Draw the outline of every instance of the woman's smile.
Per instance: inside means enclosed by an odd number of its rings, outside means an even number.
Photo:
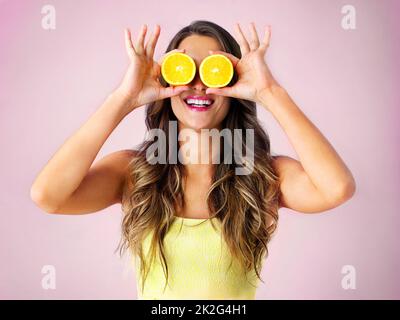
[[[192,111],[197,112],[207,111],[211,109],[214,105],[215,99],[212,98],[208,95],[202,95],[204,96],[198,95],[189,95],[182,99],[187,108]]]

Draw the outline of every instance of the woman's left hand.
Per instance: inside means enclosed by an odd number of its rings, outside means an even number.
[[[237,33],[238,41],[242,55],[241,60],[231,54],[221,51],[210,51],[210,54],[222,54],[230,59],[238,75],[238,80],[232,87],[214,88],[208,88],[205,94],[214,94],[253,101],[257,103],[261,103],[261,98],[263,94],[267,93],[276,86],[279,86],[277,82],[273,77],[264,59],[264,57],[269,46],[271,31],[270,25],[266,27],[264,38],[261,44],[260,43],[254,23],[250,24],[252,38],[249,42],[244,35],[238,23],[235,23],[235,29]]]

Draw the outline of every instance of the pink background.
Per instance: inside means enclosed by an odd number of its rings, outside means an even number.
[[[255,20],[259,33],[266,24],[272,24],[271,46],[267,58],[272,71],[306,114],[326,136],[351,169],[357,181],[357,192],[352,200],[337,208],[323,214],[307,215],[285,209],[281,210],[278,230],[270,245],[270,255],[265,264],[262,275],[264,280],[257,293],[257,299],[400,299],[399,200],[399,152],[398,148],[399,94],[399,26],[395,26],[395,14],[400,12],[398,2],[376,0],[232,1],[12,1],[0,1],[0,140],[1,144],[0,189],[0,299],[136,299],[135,273],[127,260],[113,253],[119,241],[121,214],[120,206],[113,206],[95,214],[80,216],[61,216],[45,214],[29,198],[30,186],[39,171],[67,138],[81,126],[118,84],[128,63],[123,40],[123,28],[128,25],[135,34],[142,23],[148,23],[151,30],[157,22],[162,28],[155,58],[161,55],[172,36],[182,27],[197,19],[214,21],[233,33],[233,23],[239,20],[247,30],[248,23]],[[97,159],[113,151],[133,147],[144,138],[143,108],[129,115],[113,133],[100,151]],[[269,113],[260,108],[259,116],[270,134],[273,151],[297,158],[285,134]],[[357,30],[341,29],[341,7],[346,4],[354,5],[357,11]],[[41,26],[41,9],[46,3],[56,7],[56,30],[45,31]],[[341,288],[341,267],[352,264],[357,271],[355,291]],[[53,265],[56,269],[56,290],[44,290],[41,286],[43,265]]]

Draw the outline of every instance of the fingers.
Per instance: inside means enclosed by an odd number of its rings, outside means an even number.
[[[143,54],[153,59],[155,49],[160,33],[160,27],[157,23],[152,34],[149,39],[144,46],[144,42],[146,37],[147,29],[147,25],[143,24],[138,34],[138,38],[134,46],[131,37],[131,32],[127,27],[125,30],[125,43],[127,52],[130,57],[134,54]]]
[[[162,65],[162,63],[166,56],[174,52],[179,52],[184,53],[185,49],[176,49],[172,50],[164,54],[158,61],[159,65]]]
[[[252,38],[250,42],[250,48],[251,50],[255,50],[259,48],[260,44],[258,36],[254,22],[252,22],[250,27],[251,35]]]
[[[236,94],[234,89],[232,88],[234,87],[225,87],[223,88],[207,88],[206,90],[206,94],[214,94],[228,97],[239,98]]]
[[[240,47],[242,55],[244,55],[250,52],[250,48],[249,44],[246,39],[240,27],[239,23],[237,23],[235,24],[235,28],[238,38],[238,40]]]
[[[157,24],[154,29],[154,31],[148,42],[146,44],[145,48],[146,56],[150,58],[153,58],[155,49],[160,33],[160,26]]]
[[[265,30],[264,38],[262,43],[260,47],[261,48],[265,50],[269,47],[271,34],[271,27],[272,26],[268,25]]]
[[[168,98],[181,94],[181,93],[190,89],[189,86],[171,86],[166,88],[162,87],[160,90],[160,95],[159,99],[164,99]]]
[[[141,29],[139,33],[137,42],[136,43],[134,48],[137,54],[144,54],[144,41],[147,30],[147,26],[148,25],[144,24]]]
[[[130,30],[127,28],[126,27],[124,31],[125,41],[125,45],[127,53],[130,58],[135,54],[135,51],[132,44],[131,35]]]
[[[229,53],[223,51],[219,51],[209,50],[209,53],[212,54],[221,54],[229,58],[233,65],[235,67],[240,60],[240,59],[233,55]]]
[[[270,41],[271,29],[270,25],[267,26],[265,30],[264,38],[261,44],[258,35],[254,22],[253,21],[250,25],[250,29],[251,37],[250,44],[244,35],[240,27],[239,23],[235,23],[235,28],[238,38],[238,40],[242,54],[243,55],[251,51],[253,51],[259,49],[266,50],[269,46]]]

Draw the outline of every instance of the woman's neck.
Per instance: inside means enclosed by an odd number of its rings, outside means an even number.
[[[196,130],[184,127],[182,124],[179,124],[179,133],[178,135],[179,139],[178,143],[179,145],[179,161],[184,164],[188,173],[199,170],[206,171],[212,174],[213,169],[219,158],[220,148],[220,140],[219,133],[214,136],[211,133],[211,129],[202,129]],[[220,128],[215,128],[219,132]]]

